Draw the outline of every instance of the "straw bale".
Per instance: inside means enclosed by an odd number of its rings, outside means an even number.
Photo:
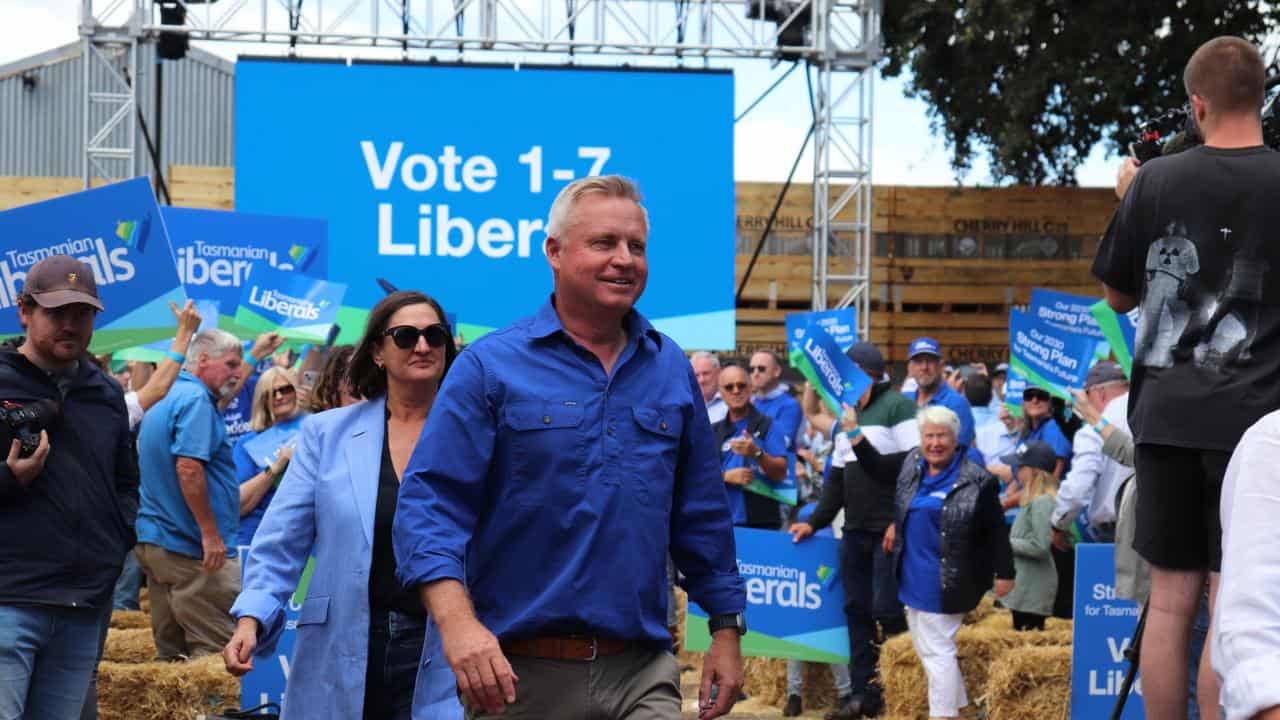
[[[996,612],[1006,612],[995,607],[995,599],[991,594],[986,594],[981,599],[979,603],[975,608],[965,615],[963,622],[966,625],[978,624],[986,618]]]
[[[1029,647],[1017,648],[1005,653],[992,664],[986,692],[989,720],[1021,720],[1026,717],[1041,720],[1066,720],[1069,712],[1071,669],[1071,647]]]
[[[98,673],[98,715],[101,720],[193,720],[199,714],[223,711],[239,707],[239,680],[228,674],[219,656],[208,656],[188,662],[180,663],[131,663],[101,662]]]
[[[1071,644],[1070,629],[1023,632],[1014,632],[1009,625],[993,627],[981,625],[961,627],[956,639],[959,661],[970,704],[961,714],[966,717],[977,716],[978,702],[984,697],[990,668],[993,661],[1015,648],[1030,646],[1058,647]],[[907,718],[928,718],[927,685],[923,669],[913,647],[908,633],[888,640],[881,650],[880,671],[888,716]],[[988,623],[999,622],[987,616],[982,619]]]
[[[123,629],[150,628],[150,613],[139,611],[114,610],[111,617],[110,627]]]
[[[151,628],[121,629],[109,629],[102,658],[104,661],[124,663],[150,663],[156,658],[156,651]]]

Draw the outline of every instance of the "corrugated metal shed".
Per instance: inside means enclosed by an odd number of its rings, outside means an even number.
[[[80,176],[82,172],[84,72],[81,44],[77,42],[0,67],[0,176]],[[182,61],[163,60],[162,163],[165,167],[175,164],[229,166],[233,164],[233,125],[234,63],[193,47]],[[155,45],[143,44],[138,49],[138,101],[153,138],[155,131]],[[139,172],[151,171],[145,143],[139,131]],[[99,105],[91,122],[98,128],[110,109]]]

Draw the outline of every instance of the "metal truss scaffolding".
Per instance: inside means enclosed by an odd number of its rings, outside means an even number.
[[[141,166],[136,129],[138,43],[155,41],[162,33],[186,35],[190,40],[287,45],[290,51],[331,47],[334,55],[398,54],[403,59],[439,58],[460,61],[521,61],[532,55],[545,55],[550,62],[654,66],[746,59],[803,61],[815,72],[814,101],[813,308],[857,306],[860,336],[867,336],[870,267],[872,70],[881,53],[881,0],[219,0],[215,2],[163,0],[184,10],[182,24],[162,24],[155,0],[81,0],[80,32],[86,57],[84,184],[132,176]]]

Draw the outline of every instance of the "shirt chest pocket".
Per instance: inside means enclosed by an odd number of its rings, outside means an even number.
[[[683,416],[677,407],[632,407],[631,438],[624,462],[628,467],[636,499],[641,504],[664,510],[669,509],[683,427]]]
[[[584,412],[581,404],[575,401],[523,401],[506,406],[504,413],[504,423],[509,432],[510,464],[516,475],[527,481],[530,476],[549,476],[555,478],[576,477],[580,469],[583,449],[583,432]]]

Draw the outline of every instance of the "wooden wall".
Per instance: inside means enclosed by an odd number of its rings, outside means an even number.
[[[872,340],[882,345],[890,362],[904,362],[907,343],[923,333],[937,337],[951,361],[983,360],[993,362],[1007,358],[1007,320],[1009,307],[1027,303],[1033,286],[1096,296],[1100,290],[1089,272],[1090,258],[1116,204],[1111,189],[1055,188],[976,188],[887,186],[873,189],[873,229],[880,252],[872,259]],[[809,308],[811,293],[811,257],[804,250],[788,255],[761,255],[745,288],[738,313],[738,351],[782,348],[784,315]],[[1051,259],[1014,259],[1006,257],[908,257],[901,254],[911,238],[945,242],[942,238],[972,238],[979,253],[1010,238],[1035,238],[1044,236],[1077,243],[1075,254]],[[223,167],[172,166],[170,173],[170,193],[175,206],[234,209],[234,169]],[[737,185],[738,284],[781,187],[777,183],[742,182]],[[82,184],[78,178],[0,177],[0,210],[79,190]],[[812,219],[812,191],[809,185],[794,185],[786,198],[771,234],[802,247]],[[832,257],[832,272],[847,272],[854,269],[850,258]],[[829,302],[836,303],[844,288],[833,287]]]

